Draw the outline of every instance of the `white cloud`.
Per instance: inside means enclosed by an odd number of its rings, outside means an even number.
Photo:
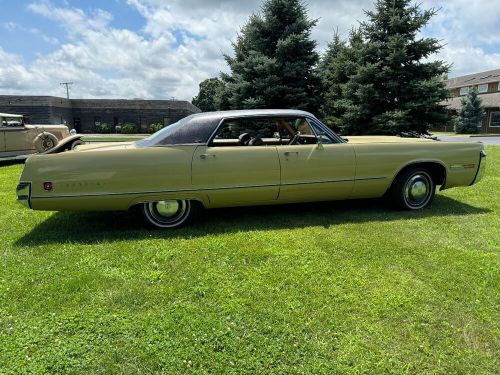
[[[431,21],[425,32],[443,41],[445,47],[436,57],[451,63],[452,67],[450,76],[458,76],[483,71],[500,68],[500,0],[425,0],[422,7],[438,9],[438,13]]]
[[[5,93],[63,95],[59,82],[68,81],[76,82],[71,93],[75,97],[171,98],[189,99],[196,94],[199,81],[227,70],[222,53],[232,53],[231,42],[252,12],[259,11],[260,0],[237,1],[223,0],[128,0],[128,4],[136,9],[145,19],[143,30],[135,31],[113,27],[113,15],[101,9],[86,11],[66,5],[56,6],[48,0],[39,0],[28,5],[28,10],[51,21],[63,29],[68,42],[61,44],[52,52],[35,57],[33,61],[27,61],[0,48],[0,89]],[[453,75],[467,73],[500,67],[500,55],[498,49],[500,42],[500,0],[424,0],[423,7],[442,8],[423,34],[441,38],[447,45],[437,57],[453,63]],[[324,49],[337,27],[342,36],[346,36],[351,28],[364,18],[363,9],[373,9],[373,0],[310,0],[307,5],[310,17],[319,21],[312,34],[320,50]],[[47,36],[33,27],[26,30],[50,43],[59,43],[56,39]],[[7,29],[20,28],[18,24],[10,22],[2,26]]]

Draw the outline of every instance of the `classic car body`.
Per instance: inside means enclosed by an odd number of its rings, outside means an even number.
[[[54,155],[35,155],[27,160],[18,185],[18,201],[36,210],[126,210],[139,206],[148,220],[155,226],[167,228],[179,226],[187,222],[195,205],[207,208],[381,197],[390,193],[401,208],[421,209],[431,202],[437,184],[443,189],[470,185],[480,180],[485,164],[483,147],[481,143],[448,143],[431,140],[390,137],[350,137],[348,142],[335,134],[310,113],[293,110],[246,110],[196,114],[188,117],[140,141],[133,143],[106,143],[78,146],[76,150]]]
[[[9,157],[15,157],[21,155],[27,155],[35,153],[54,153],[66,149],[70,149],[81,143],[80,139],[82,135],[71,134],[67,126],[63,125],[29,125],[24,123],[24,119],[22,115],[0,113],[0,158]]]

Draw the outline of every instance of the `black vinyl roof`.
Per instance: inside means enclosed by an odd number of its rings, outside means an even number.
[[[256,109],[254,110],[238,110],[210,112],[199,113],[191,115],[181,120],[177,123],[169,126],[163,129],[149,137],[136,143],[137,145],[142,146],[188,144],[206,143],[214,132],[219,124],[223,119],[230,118],[255,117],[259,116],[268,117],[290,117],[294,116],[307,117],[314,117],[311,113],[298,110],[288,110]]]

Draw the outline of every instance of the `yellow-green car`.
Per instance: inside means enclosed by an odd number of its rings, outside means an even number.
[[[480,180],[484,172],[485,154],[481,143],[447,143],[433,140],[383,136],[349,137],[348,143],[309,113],[295,110],[247,110],[196,114],[185,118],[142,140],[132,143],[106,143],[78,146],[75,150],[55,155],[36,155],[27,159],[17,190],[17,200],[35,210],[124,210],[139,208],[147,222],[159,228],[175,228],[188,223],[200,208],[280,204],[287,203],[382,197],[387,195],[397,207],[412,210],[422,209],[432,201],[437,185],[442,189],[471,185]]]

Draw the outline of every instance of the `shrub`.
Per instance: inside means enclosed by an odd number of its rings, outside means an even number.
[[[150,125],[148,131],[151,135],[152,134],[162,129],[165,126],[161,123],[154,123]]]
[[[106,123],[102,123],[98,125],[96,125],[95,130],[98,133],[103,134],[110,133],[111,129],[109,125]]]
[[[124,123],[121,128],[121,133],[124,134],[136,134],[138,133],[138,129],[136,125],[133,123]]]

